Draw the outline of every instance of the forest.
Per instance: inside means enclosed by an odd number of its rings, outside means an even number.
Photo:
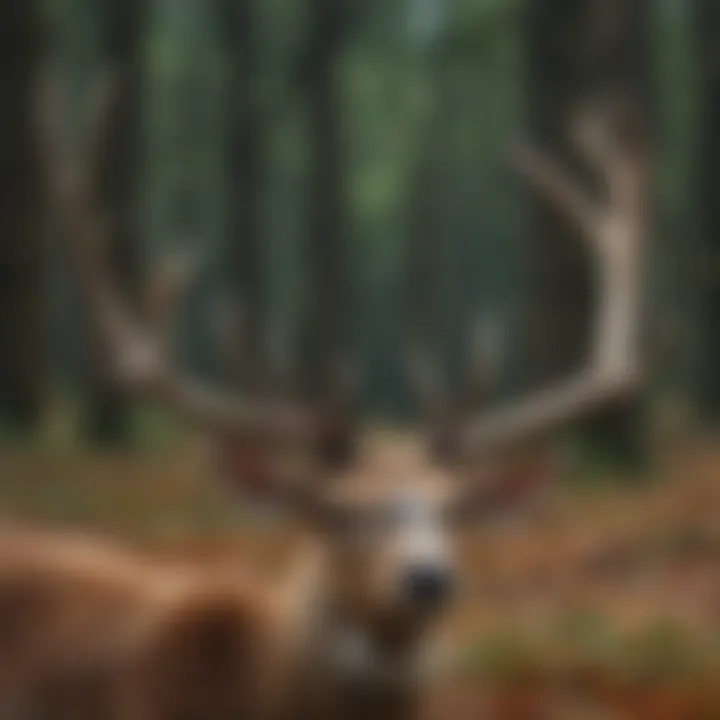
[[[456,657],[458,670],[440,696],[438,717],[690,719],[720,716],[720,695],[711,680],[720,663],[717,511],[720,507],[720,454],[713,443],[720,412],[720,140],[720,65],[717,60],[720,4],[707,0],[0,0],[2,127],[0,134],[0,508],[4,521],[108,531],[153,545],[191,547],[200,554],[239,552],[271,565],[265,554],[296,547],[253,503],[252,482],[269,485],[265,439],[251,431],[289,402],[326,409],[333,449],[353,433],[413,437],[428,423],[434,449],[446,454],[464,422],[494,468],[507,436],[527,434],[498,474],[506,484],[552,475],[552,502],[514,524],[480,523],[459,556],[472,588],[449,622],[467,642]],[[248,400],[242,432],[224,434],[218,405],[236,394]],[[240,499],[234,503],[213,483],[218,449]],[[222,388],[211,411],[196,386],[181,385],[180,372]],[[114,286],[96,266],[89,240],[101,246]],[[114,291],[128,308],[118,312]]]

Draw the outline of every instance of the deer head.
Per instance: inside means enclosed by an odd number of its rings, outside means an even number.
[[[457,581],[451,530],[518,505],[543,476],[524,468],[523,443],[541,438],[570,421],[628,395],[636,389],[642,376],[638,344],[640,324],[640,269],[644,244],[647,164],[641,143],[622,126],[620,113],[607,103],[584,116],[577,133],[578,148],[606,183],[606,198],[601,202],[586,196],[565,172],[539,151],[525,146],[514,153],[517,167],[526,180],[578,229],[596,263],[598,300],[588,360],[575,376],[497,409],[487,409],[476,417],[447,403],[427,348],[416,347],[410,372],[428,427],[429,443],[415,437],[369,436],[361,438],[355,453],[348,453],[350,421],[347,394],[339,391],[315,405],[231,396],[190,379],[171,363],[167,340],[173,305],[181,295],[177,280],[187,273],[161,271],[163,292],[151,293],[161,308],[138,320],[123,302],[103,256],[106,230],[91,193],[92,168],[102,148],[103,126],[113,106],[114,89],[108,86],[84,161],[73,159],[68,151],[55,85],[43,85],[40,133],[51,194],[65,230],[63,234],[90,321],[104,347],[110,376],[128,391],[154,399],[203,428],[221,442],[223,466],[240,492],[252,494],[251,480],[258,482],[319,537],[325,561],[324,593],[332,600],[332,612],[357,628],[385,654],[402,653],[420,637],[449,601]],[[241,438],[239,458],[228,451]]]

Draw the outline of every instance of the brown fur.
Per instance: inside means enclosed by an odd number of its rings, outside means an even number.
[[[412,613],[398,601],[391,589],[401,561],[391,535],[375,534],[371,528],[356,539],[307,534],[289,573],[279,582],[251,575],[226,563],[216,568],[203,559],[186,560],[155,557],[97,538],[66,533],[5,532],[0,539],[0,695],[7,708],[18,701],[46,720],[173,720],[250,718],[279,720],[363,718],[398,720],[415,716],[420,696],[418,683],[388,682],[347,673],[337,666],[333,652],[347,628],[362,635],[374,656],[398,668],[409,667],[431,635],[438,617]],[[361,470],[333,483],[331,502],[356,506],[381,504],[392,490],[412,479],[414,489],[442,503],[451,489],[445,477],[430,471],[409,447],[387,458],[382,448],[368,453]]]
[[[127,684],[121,689],[125,705],[122,720],[200,720],[205,717],[220,720],[248,717],[268,717],[277,688],[272,675],[278,670],[281,660],[274,657],[276,636],[271,609],[263,597],[248,586],[211,577],[199,578],[166,604],[162,604],[145,620],[124,660],[123,677]]]
[[[307,598],[314,592],[320,557],[309,549],[285,586],[261,584],[246,576],[148,557],[105,541],[66,533],[6,532],[0,539],[0,707],[24,717],[54,720],[233,720],[237,718],[292,720],[308,717],[403,717],[396,707],[406,697],[328,681],[320,664],[314,662],[316,637],[302,632]]]
[[[58,720],[83,719],[154,720],[198,717],[228,718],[261,716],[262,691],[273,669],[269,657],[273,644],[269,633],[279,625],[273,619],[273,605],[245,578],[176,563],[158,562],[109,543],[69,534],[7,533],[0,539],[0,691],[3,708],[21,708],[23,714]]]
[[[3,697],[24,696],[60,668],[69,675],[73,668],[93,663],[96,658],[107,656],[109,648],[123,638],[135,613],[147,603],[146,569],[141,562],[109,545],[101,547],[82,537],[57,535],[50,533],[5,532],[0,540],[0,689]]]

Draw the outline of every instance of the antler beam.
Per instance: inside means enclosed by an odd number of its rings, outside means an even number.
[[[516,167],[522,176],[550,205],[578,228],[595,260],[599,301],[589,356],[583,369],[569,379],[539,390],[533,395],[467,424],[460,445],[470,453],[492,449],[555,429],[572,418],[582,416],[621,399],[637,390],[643,379],[639,344],[642,300],[640,275],[646,228],[647,164],[639,137],[629,137],[617,114],[607,107],[586,115],[578,125],[575,139],[580,152],[606,183],[608,200],[601,203],[586,195],[565,171],[539,150],[526,147],[518,148],[514,155]]]
[[[106,226],[96,208],[91,188],[93,171],[104,146],[109,122],[117,102],[119,85],[116,80],[103,83],[99,104],[83,163],[74,160],[68,150],[68,138],[55,79],[49,75],[41,82],[39,113],[39,139],[45,162],[50,197],[64,226],[63,234],[93,328],[104,348],[110,377],[126,390],[156,400],[187,419],[209,429],[295,438],[314,435],[318,419],[307,408],[292,406],[286,403],[256,402],[228,395],[187,377],[176,370],[168,356],[166,337],[172,306],[178,295],[174,278],[159,316],[144,324],[137,320],[123,301],[107,265],[104,250],[108,243]]]

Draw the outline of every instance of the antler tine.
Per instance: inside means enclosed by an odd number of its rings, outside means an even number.
[[[101,99],[84,162],[74,161],[67,149],[67,138],[56,78],[49,72],[41,81],[39,104],[39,142],[44,156],[51,199],[65,226],[63,233],[93,327],[102,342],[112,377],[128,391],[148,396],[203,427],[242,433],[257,432],[279,437],[313,435],[316,423],[314,415],[305,408],[283,404],[250,402],[242,398],[233,398],[177,373],[169,361],[164,344],[154,333],[157,328],[141,324],[124,304],[107,266],[103,251],[107,244],[107,230],[94,205],[91,189],[91,171],[104,144],[107,128],[119,95],[116,76],[104,80],[99,95]]]
[[[598,281],[599,303],[592,335],[592,343],[586,364],[575,376],[539,391],[527,398],[468,424],[463,430],[462,446],[468,453],[493,448],[522,439],[532,434],[550,431],[571,419],[593,411],[606,404],[615,402],[637,389],[643,377],[639,346],[641,318],[641,265],[645,231],[644,198],[647,191],[644,160],[630,144],[633,140],[624,133],[610,107],[606,105],[584,116],[578,139],[586,157],[604,175],[608,185],[608,199],[606,203],[597,202],[578,187],[566,173],[541,152],[528,148],[516,155],[517,165],[523,176],[546,200],[580,229],[594,256]]]
[[[444,404],[446,395],[446,390],[436,363],[432,359],[429,352],[425,350],[417,343],[412,343],[408,355],[408,374],[412,391],[424,417],[434,419]]]
[[[480,312],[477,317],[468,338],[469,376],[469,388],[470,400],[474,402],[479,399],[486,400],[487,396],[498,383],[501,365],[502,345],[497,319],[494,315],[488,312]]]
[[[186,250],[175,253],[169,253],[162,258],[146,286],[146,308],[147,320],[155,335],[159,337],[163,347],[167,348],[172,334],[179,309],[199,273],[200,261],[195,253]]]
[[[107,350],[117,342],[119,346],[129,348],[126,355],[116,358],[115,374],[119,380],[134,373],[132,369],[143,364],[139,359],[146,356],[145,343],[139,336],[117,302],[117,294],[112,278],[107,271],[101,257],[106,241],[106,234],[99,217],[85,210],[91,177],[107,126],[118,96],[116,83],[107,81],[103,84],[96,116],[84,162],[73,161],[67,149],[67,134],[59,91],[59,79],[49,70],[43,77],[40,84],[39,113],[40,144],[45,160],[45,168],[48,174],[50,196],[58,213],[71,231],[69,246],[73,264],[79,276],[81,290],[87,297],[86,308],[91,312],[102,341]],[[127,358],[127,369],[121,362]]]
[[[80,170],[82,176],[86,182],[93,182],[102,163],[103,157],[108,146],[107,142],[118,107],[126,90],[126,86],[122,71],[116,68],[105,68],[97,78],[92,96],[90,119],[87,135],[86,148]],[[90,192],[89,188],[85,189]]]
[[[408,373],[413,391],[420,408],[428,438],[429,452],[435,459],[444,462],[451,462],[457,454],[457,423],[459,409],[450,402],[448,390],[436,361],[429,351],[423,351],[418,344],[411,346],[408,363]]]
[[[465,429],[462,442],[469,453],[491,450],[502,450],[507,443],[518,442],[530,435],[551,432],[573,417],[579,417],[606,404],[612,404],[635,389],[640,379],[639,371],[629,368],[626,372],[612,374],[595,371],[581,372],[574,378],[541,390],[530,397],[479,420]]]
[[[517,173],[561,215],[572,224],[585,236],[592,235],[600,221],[602,208],[581,189],[570,177],[564,169],[560,167],[540,150],[525,142],[519,142],[511,150],[511,162]]]
[[[584,112],[579,114],[572,130],[572,137],[578,150],[606,182],[610,204],[618,208],[622,207],[633,213],[644,200],[644,194],[636,191],[645,187],[648,165],[645,150],[647,130],[642,124],[635,103],[616,93],[587,106]]]

